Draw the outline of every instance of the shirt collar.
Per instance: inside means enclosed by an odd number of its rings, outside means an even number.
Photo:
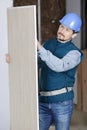
[[[62,41],[57,38],[57,41],[61,43],[66,43],[72,40]]]

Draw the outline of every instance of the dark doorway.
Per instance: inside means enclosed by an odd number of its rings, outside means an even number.
[[[82,40],[81,49],[87,49],[87,0],[83,0],[82,2],[81,0],[81,11],[83,23],[82,26]]]

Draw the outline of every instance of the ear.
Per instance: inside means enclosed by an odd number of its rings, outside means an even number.
[[[75,38],[77,35],[77,33],[74,33],[72,36],[72,38]]]

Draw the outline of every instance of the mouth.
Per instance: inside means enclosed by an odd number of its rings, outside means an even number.
[[[60,41],[65,41],[65,37],[60,31],[57,36]]]
[[[58,33],[59,36],[65,37],[62,33]]]

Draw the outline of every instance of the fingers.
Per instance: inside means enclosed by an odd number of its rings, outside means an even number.
[[[10,63],[10,59],[11,61],[10,56],[9,54],[8,54],[6,54],[6,62],[9,63]]]

